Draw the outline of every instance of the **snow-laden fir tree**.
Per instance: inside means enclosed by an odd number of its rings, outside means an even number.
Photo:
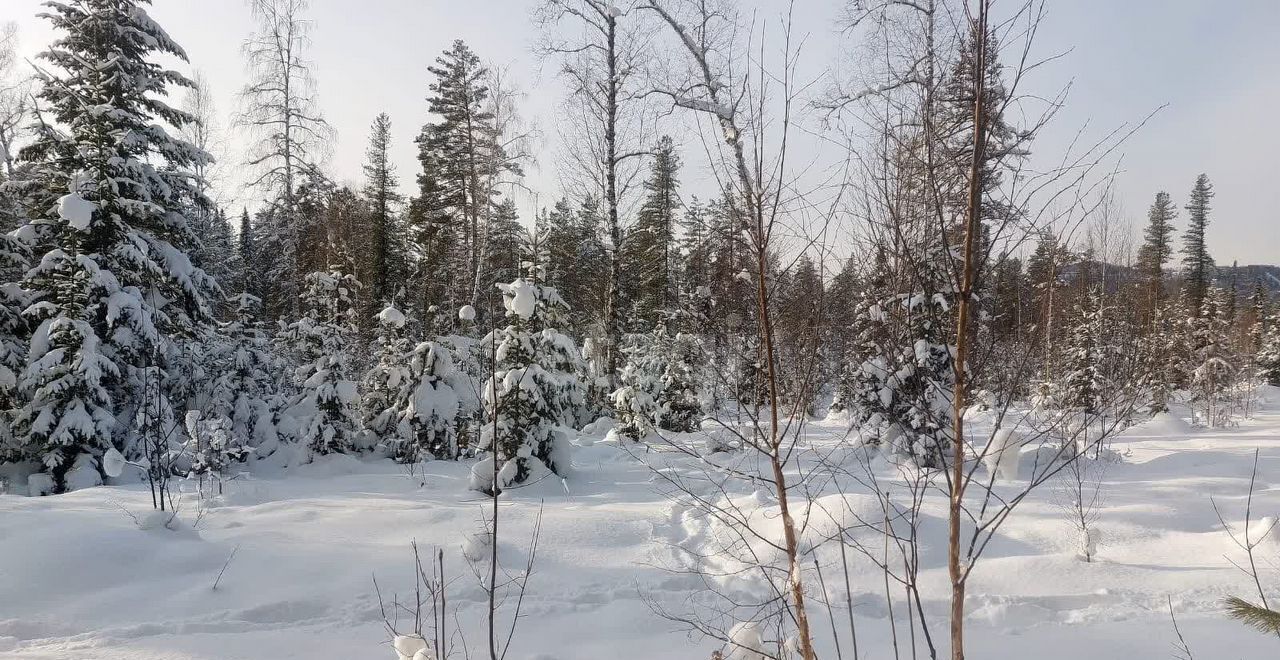
[[[460,422],[475,412],[478,402],[465,374],[455,368],[452,356],[448,348],[438,342],[422,342],[413,349],[408,359],[408,379],[396,406],[399,444],[395,449],[397,460],[410,463],[428,459],[453,459],[459,456],[459,432]]]
[[[191,87],[189,79],[152,61],[168,55],[185,61],[185,53],[146,12],[147,0],[85,0],[74,3],[49,3],[44,14],[58,36],[41,58],[47,63],[40,94],[43,121],[33,127],[34,142],[20,153],[33,170],[26,189],[28,223],[22,234],[31,239],[36,264],[23,283],[37,301],[26,312],[35,327],[20,385],[28,400],[16,419],[16,428],[60,490],[67,488],[66,474],[78,462],[100,472],[101,455],[113,446],[138,459],[140,441],[121,420],[136,420],[148,395],[168,396],[163,387],[144,393],[145,380],[167,382],[165,358],[178,338],[191,336],[211,316],[205,297],[216,287],[209,277],[191,264],[184,250],[195,243],[182,210],[188,204],[206,205],[192,170],[209,160],[208,155],[161,126],[184,127],[193,119],[164,101],[169,85]],[[159,409],[171,408],[166,402],[154,402]]]
[[[394,305],[388,305],[376,315],[378,326],[370,351],[370,365],[362,378],[360,390],[364,432],[370,435],[364,444],[373,445],[384,443],[389,447],[399,446],[405,439],[396,435],[398,423],[398,404],[411,384],[408,356],[414,345],[408,336],[407,316]]]
[[[1238,374],[1237,357],[1232,347],[1230,339],[1232,306],[1228,301],[1232,294],[1228,288],[1214,287],[1206,292],[1199,317],[1189,317],[1191,336],[1190,390],[1193,402],[1203,413],[1203,421],[1210,426],[1219,426],[1229,422],[1232,414],[1230,395]]]
[[[952,398],[954,394],[954,350],[947,340],[949,312],[948,302],[942,294],[929,295],[917,294],[893,296],[883,303],[873,303],[866,309],[864,321],[865,344],[870,348],[852,376],[846,400],[851,422],[869,443],[888,446],[897,454],[908,456],[923,467],[940,467],[952,441]]]
[[[360,427],[356,384],[352,378],[351,342],[356,330],[355,295],[359,285],[354,277],[335,266],[328,272],[312,272],[306,278],[302,304],[305,316],[288,325],[281,339],[296,355],[300,364],[295,373],[295,380],[302,392],[293,409],[293,415],[298,423],[297,439],[315,454],[346,453],[357,449],[357,432]]]
[[[1054,390],[1054,404],[1061,409],[1081,412],[1086,416],[1096,415],[1104,406],[1106,395],[1110,388],[1105,366],[1107,348],[1104,337],[1104,325],[1108,322],[1101,292],[1095,287],[1075,306],[1072,316],[1074,322],[1067,337],[1060,364],[1062,375]]]
[[[488,417],[481,430],[478,447],[489,454],[472,469],[472,489],[490,492],[521,484],[549,471],[562,475],[569,466],[567,453],[569,432],[565,424],[571,413],[570,403],[581,398],[582,386],[578,373],[562,370],[567,360],[577,360],[577,349],[556,325],[568,308],[555,289],[536,284],[532,278],[519,278],[508,284],[499,284],[504,300],[508,325],[493,331],[482,343],[493,348],[494,374],[483,387],[483,397]]]
[[[664,430],[680,432],[692,432],[700,428],[704,415],[701,395],[698,389],[700,374],[699,364],[703,354],[701,343],[696,336],[685,333],[678,333],[664,344],[664,364],[661,376],[662,388],[658,398],[660,406],[659,425]]]
[[[275,452],[279,444],[279,415],[284,385],[279,376],[286,368],[272,348],[270,340],[255,317],[262,301],[249,293],[241,293],[229,299],[235,310],[235,318],[222,325],[222,340],[217,344],[216,379],[211,391],[208,412],[201,421],[221,420],[230,438],[229,445],[251,448],[254,455],[265,458]]]
[[[669,335],[665,324],[659,324],[651,334],[630,337],[630,344],[625,350],[627,357],[621,376],[622,385],[612,396],[619,433],[632,440],[641,440],[658,430],[690,432],[698,429],[704,415],[697,387],[697,361],[701,349],[696,338],[686,334]]]
[[[24,244],[16,237],[8,234],[0,234],[0,463],[21,461],[30,457],[13,435],[13,423],[22,400],[18,387],[18,380],[24,368],[27,348],[25,339],[28,334],[27,322],[22,313],[29,303],[29,294],[18,284],[22,274],[28,266],[29,252]]]
[[[631,336],[627,346],[622,349],[627,358],[619,377],[621,386],[611,394],[614,415],[618,423],[616,427],[617,434],[632,441],[641,441],[655,432],[660,414],[658,399],[664,387],[659,377],[663,371],[655,334]]]
[[[1266,384],[1280,387],[1280,325],[1272,324],[1267,330],[1261,342],[1261,347],[1256,354],[1255,359],[1259,376]]]

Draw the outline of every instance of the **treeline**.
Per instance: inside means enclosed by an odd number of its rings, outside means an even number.
[[[304,59],[307,25],[300,0],[256,0],[239,127],[256,138],[245,167],[264,203],[254,212],[224,208],[211,198],[215,140],[208,89],[155,60],[185,53],[143,10],[144,1],[93,0],[48,11],[58,37],[41,57],[48,67],[33,84],[41,109],[7,101],[0,134],[7,149],[0,209],[9,231],[0,238],[0,406],[5,416],[0,459],[12,479],[34,473],[31,491],[50,492],[102,482],[118,457],[152,479],[221,472],[255,459],[292,464],[332,452],[383,452],[405,462],[479,454],[499,463],[477,469],[476,488],[499,489],[562,466],[565,431],[611,415],[621,436],[640,441],[655,432],[697,430],[704,416],[724,408],[781,405],[800,414],[845,410],[863,437],[935,466],[952,442],[960,293],[971,290],[977,313],[963,376],[987,397],[1095,414],[1164,410],[1177,390],[1188,391],[1207,423],[1222,423],[1242,411],[1238,391],[1258,376],[1280,383],[1280,336],[1269,294],[1259,281],[1217,286],[1205,242],[1213,192],[1202,175],[1186,201],[1187,222],[1177,242],[1177,206],[1165,192],[1156,196],[1140,248],[1129,251],[1117,219],[1103,201],[1052,228],[1014,191],[1035,134],[1007,119],[1013,95],[992,39],[962,38],[926,85],[881,107],[885,129],[836,216],[859,227],[855,244],[838,249],[806,235],[784,246],[760,218],[777,201],[732,182],[711,201],[682,195],[680,150],[667,136],[648,141],[625,120],[643,94],[635,74],[641,43],[613,11],[567,13],[565,3],[549,3],[541,21],[584,20],[590,49],[548,39],[543,54],[563,61],[585,142],[577,163],[565,163],[582,188],[522,221],[512,198],[532,157],[513,86],[460,40],[436,58],[427,95],[431,115],[417,134],[416,194],[404,200],[388,151],[396,136],[389,116],[374,117],[360,190],[333,183],[319,163],[332,131],[323,118]],[[727,146],[742,148],[726,107],[670,95],[677,106],[719,117]],[[983,89],[985,151],[974,157],[974,88]],[[983,230],[969,237],[963,222],[976,199]],[[826,98],[830,113],[845,112],[851,100]],[[967,249],[979,255],[965,274],[958,256]],[[186,88],[182,106],[166,103],[168,92]],[[983,186],[971,200],[974,167]]]

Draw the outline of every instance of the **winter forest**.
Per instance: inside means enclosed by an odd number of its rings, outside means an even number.
[[[511,6],[530,27],[524,54],[556,80],[553,125],[529,121],[529,83],[464,39],[385,46],[429,74],[419,116],[368,116],[367,144],[358,182],[336,175],[326,98],[361,93],[318,86],[311,50],[320,46],[309,0],[217,1],[218,10],[251,16],[252,33],[219,35],[242,45],[237,94],[219,99],[182,42],[154,17],[169,0],[53,0],[35,9],[53,38],[28,59],[17,15],[1,16],[0,93],[0,658],[620,659],[1275,658],[1280,647],[1280,266],[1229,261],[1208,248],[1235,230],[1216,215],[1213,171],[1121,199],[1125,156],[1167,99],[1115,126],[1061,127],[1071,94],[1033,82],[1061,56],[1035,43],[1059,5],[1042,0],[834,0],[823,5],[826,27],[851,44],[839,63],[802,76],[807,41],[787,0],[532,0]],[[406,172],[392,152],[411,142],[417,164]],[[359,13],[395,12],[394,3],[362,3]]]

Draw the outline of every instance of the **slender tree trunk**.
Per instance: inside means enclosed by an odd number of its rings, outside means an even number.
[[[616,129],[618,102],[617,58],[616,45],[616,18],[609,16],[607,20],[607,69],[608,73],[605,134],[606,150],[606,191],[611,248],[606,321],[606,347],[605,364],[611,389],[616,387],[619,368],[619,344],[621,340],[621,274],[620,261],[622,253],[622,235],[619,216],[619,203],[617,189],[617,143]]]
[[[983,163],[985,145],[984,106],[984,80],[987,52],[987,18],[988,0],[979,0],[975,34],[977,56],[974,63],[973,80],[974,103],[973,116],[973,151],[969,174],[962,278],[956,328],[957,342],[955,368],[955,388],[953,396],[953,436],[948,533],[948,570],[951,584],[950,623],[951,656],[953,660],[964,660],[964,604],[967,574],[961,555],[960,528],[963,514],[965,438],[963,414],[967,397],[967,365],[974,282],[978,268],[977,235],[981,228],[980,219],[981,214]]]

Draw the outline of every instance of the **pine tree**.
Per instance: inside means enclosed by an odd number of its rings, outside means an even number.
[[[391,141],[391,123],[388,114],[382,113],[377,116],[372,125],[364,172],[366,180],[363,192],[369,208],[369,223],[367,239],[371,245],[368,253],[369,269],[367,298],[374,309],[380,309],[391,301],[392,293],[392,275],[394,267],[402,258],[396,252],[394,219],[398,206],[403,200],[397,189],[398,185],[394,164],[390,163],[389,152]]]
[[[352,276],[335,266],[328,272],[314,272],[308,275],[302,303],[305,312],[303,317],[288,325],[281,339],[296,353],[300,365],[295,373],[295,380],[302,393],[294,408],[299,424],[298,439],[314,454],[348,453],[357,449],[357,431],[360,426],[356,409],[358,402],[356,383],[351,379],[351,342],[356,330],[355,296],[359,285]]]
[[[1184,293],[1187,308],[1199,317],[1204,306],[1213,277],[1214,262],[1207,249],[1205,241],[1210,208],[1210,201],[1213,196],[1212,185],[1206,175],[1200,174],[1195,182],[1186,209],[1188,213],[1188,227],[1184,233],[1183,242]]]
[[[444,302],[446,309],[455,309],[465,303],[479,309],[483,273],[485,225],[495,207],[497,177],[505,173],[519,175],[523,173],[517,161],[510,157],[500,140],[503,132],[495,117],[493,92],[487,82],[490,74],[477,55],[459,39],[427,70],[435,77],[428,100],[431,113],[440,117],[439,122],[424,126],[418,140],[424,177],[431,167],[432,184],[439,187],[438,202],[450,211],[437,217],[449,220],[450,225],[439,237],[450,239],[450,243],[442,246],[439,268],[452,268],[458,275]],[[478,321],[483,324],[490,320],[482,315]]]
[[[155,127],[158,121],[180,129],[193,119],[163,101],[168,85],[191,86],[189,79],[150,60],[163,55],[185,60],[184,51],[147,14],[144,0],[87,0],[74,5],[51,4],[45,16],[60,35],[41,57],[61,73],[48,73],[40,95],[47,120],[34,127],[35,141],[20,153],[34,170],[29,191],[31,226],[37,265],[23,282],[36,298],[27,315],[36,326],[20,386],[30,398],[16,419],[18,427],[59,490],[67,488],[67,474],[77,463],[100,474],[101,455],[114,446],[138,457],[136,436],[117,422],[119,411],[142,410],[144,402],[168,409],[168,403],[146,399],[165,396],[164,387],[147,391],[146,384],[165,383],[165,348],[209,321],[212,312],[205,299],[217,289],[212,279],[192,265],[185,251],[196,242],[182,211],[191,200],[207,205],[191,172],[210,158],[205,152]]]

